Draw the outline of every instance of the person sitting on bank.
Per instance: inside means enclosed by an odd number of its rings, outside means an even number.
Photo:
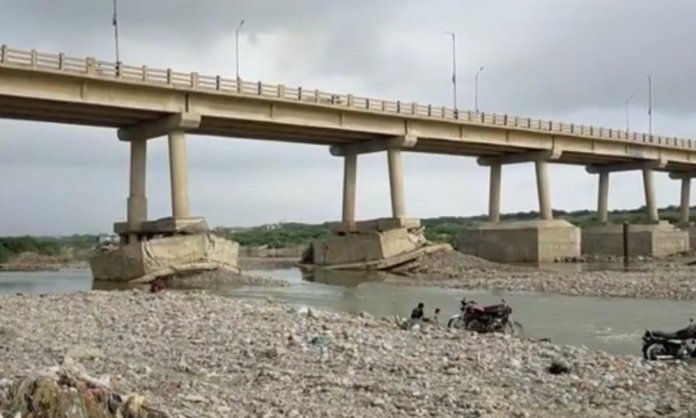
[[[409,319],[401,323],[401,328],[405,330],[412,329],[415,325],[419,324],[423,321],[424,313],[424,303],[419,303],[412,311]]]
[[[439,319],[440,309],[438,308],[436,308],[434,312],[433,317],[429,321],[435,324],[439,324]]]
[[[439,317],[440,309],[436,308],[432,317],[423,317],[422,320],[423,322],[427,322],[433,325],[435,325],[439,323]]]
[[[422,320],[424,316],[424,305],[423,303],[419,303],[416,308],[412,309],[410,320],[415,321]]]

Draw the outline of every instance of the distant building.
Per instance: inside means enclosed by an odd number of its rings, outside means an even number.
[[[269,230],[275,230],[280,228],[281,226],[282,228],[282,222],[277,222],[279,223],[266,224],[262,225],[259,227],[260,229],[268,231]]]
[[[99,234],[97,237],[97,246],[110,245],[119,245],[120,241],[120,239],[118,235],[112,234]]]

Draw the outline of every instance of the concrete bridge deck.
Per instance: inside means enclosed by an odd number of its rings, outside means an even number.
[[[605,128],[495,114],[461,111],[441,106],[377,99],[189,73],[110,63],[90,58],[79,58],[0,47],[0,118],[62,123],[118,128],[118,138],[131,144],[130,187],[127,203],[127,221],[113,226],[126,245],[94,262],[92,271],[104,271],[103,277],[150,276],[184,261],[194,265],[210,262],[236,268],[236,247],[232,244],[214,244],[213,237],[201,237],[207,230],[204,220],[190,214],[185,133],[301,143],[330,146],[331,155],[344,157],[342,220],[336,238],[312,244],[311,256],[314,264],[325,266],[396,262],[419,252],[425,244],[419,220],[409,220],[405,202],[402,151],[478,157],[478,164],[490,167],[489,224],[463,234],[460,248],[484,257],[502,261],[538,261],[580,255],[581,230],[563,221],[553,219],[548,170],[548,163],[584,165],[589,173],[599,174],[597,208],[599,223],[608,224],[609,173],[636,169],[642,171],[647,214],[652,224],[633,234],[642,242],[636,247],[653,254],[674,253],[689,248],[688,232],[658,221],[653,171],[664,171],[681,181],[680,224],[688,225],[691,178],[696,177],[696,142],[684,139],[650,135]],[[374,222],[356,222],[356,179],[358,155],[386,150],[392,209],[391,218]],[[502,165],[533,161],[535,167],[540,220],[518,224],[500,222]],[[168,135],[172,208],[172,219],[148,220],[146,187],[147,139]],[[584,242],[616,242],[616,229],[610,226],[586,232]],[[170,244],[183,240],[194,249],[195,257],[168,258]],[[119,268],[132,264],[140,266],[138,271],[122,272]],[[152,260],[144,256],[155,252],[152,248],[162,249],[162,254]]]
[[[197,134],[328,145],[344,145],[368,141],[372,144],[395,137],[411,136],[418,139],[407,151],[485,157],[507,156],[538,151],[549,152],[550,160],[560,163],[603,166],[632,162],[655,161],[655,171],[692,171],[696,166],[696,144],[689,140],[568,123],[562,123],[497,114],[460,111],[445,107],[367,98],[300,88],[295,88],[137,66],[119,65],[90,58],[78,58],[13,49],[3,45],[0,51],[0,117],[16,119],[123,128],[161,119],[169,115],[191,113],[201,116],[200,124],[186,131]]]

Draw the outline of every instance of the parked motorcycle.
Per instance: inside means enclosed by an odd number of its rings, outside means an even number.
[[[477,304],[476,301],[463,299],[460,306],[460,313],[449,318],[447,325],[450,328],[460,329],[460,328],[481,333],[494,332],[500,332],[512,334],[522,333],[522,325],[512,320],[512,309],[503,299],[500,304],[485,306]]]
[[[658,360],[679,359],[696,358],[696,325],[691,318],[689,326],[674,332],[665,332],[654,330],[646,330],[643,339],[643,355],[646,360]]]

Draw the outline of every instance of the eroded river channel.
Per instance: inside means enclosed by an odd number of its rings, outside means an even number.
[[[639,354],[641,345],[640,337],[646,328],[672,330],[685,326],[691,317],[696,317],[696,304],[692,301],[679,301],[567,296],[537,293],[473,291],[427,287],[405,286],[379,280],[375,277],[357,273],[336,272],[316,278],[303,277],[299,269],[282,269],[278,270],[247,271],[248,274],[284,279],[292,284],[287,287],[218,286],[210,290],[228,297],[260,299],[270,298],[294,305],[304,305],[326,310],[354,313],[365,312],[378,316],[407,315],[417,302],[425,303],[428,316],[437,306],[442,310],[441,323],[456,312],[459,300],[464,297],[483,303],[495,303],[504,297],[513,308],[515,319],[523,324],[526,335],[535,338],[549,338],[556,344],[582,345],[619,354]],[[0,273],[0,294],[40,294],[114,288],[107,283],[93,283],[88,269],[47,272],[16,273],[12,272]]]

